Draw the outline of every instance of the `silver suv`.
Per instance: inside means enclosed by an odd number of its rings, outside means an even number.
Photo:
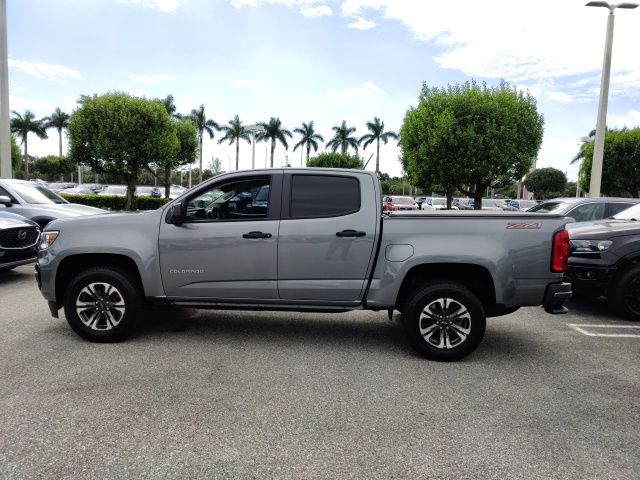
[[[13,179],[0,179],[0,210],[21,215],[34,221],[42,228],[52,220],[69,218],[86,215],[108,213],[102,209],[84,205],[71,203],[54,192],[33,182]]]

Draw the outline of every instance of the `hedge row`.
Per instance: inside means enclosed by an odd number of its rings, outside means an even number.
[[[88,195],[66,194],[59,194],[72,203],[82,204],[109,210],[124,210],[126,203],[126,197],[113,195]],[[136,210],[154,210],[166,204],[170,200],[163,198],[158,198],[142,196],[140,197],[134,197],[134,203],[133,208]]]

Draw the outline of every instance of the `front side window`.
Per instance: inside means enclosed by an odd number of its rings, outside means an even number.
[[[345,215],[357,212],[360,208],[360,185],[357,178],[327,175],[293,175],[291,186],[291,217],[298,218],[328,217]]]
[[[187,199],[187,218],[193,220],[244,220],[266,218],[268,214],[270,194],[270,177],[265,177],[239,180],[211,186],[208,190],[201,191]]]

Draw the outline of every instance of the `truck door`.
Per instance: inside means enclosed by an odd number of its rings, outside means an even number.
[[[341,174],[337,172],[333,175],[297,173],[286,174],[283,183],[283,214],[281,220],[278,247],[278,287],[279,297],[284,300],[303,300],[331,302],[355,302],[361,299],[373,258],[374,245],[379,225],[379,202],[374,185],[374,180],[370,175],[349,173]]]
[[[165,293],[171,300],[252,303],[260,299],[277,299],[277,249],[282,177],[280,173],[251,175],[243,174],[228,176],[199,188],[183,200],[187,204],[186,218],[179,224],[161,222],[159,238],[160,266]]]

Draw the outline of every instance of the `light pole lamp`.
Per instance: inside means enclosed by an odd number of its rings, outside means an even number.
[[[585,6],[596,7],[603,7],[609,10],[607,25],[605,46],[597,120],[589,193],[589,197],[599,197],[600,193],[603,162],[604,143],[610,74],[614,24],[614,12],[615,8],[634,9],[639,5],[635,3],[630,3],[610,4],[604,1],[591,1]]]
[[[265,129],[261,126],[256,124],[250,124],[252,125],[245,126],[245,130],[252,133],[252,169],[255,169],[255,149],[256,137],[256,133],[264,130]]]

